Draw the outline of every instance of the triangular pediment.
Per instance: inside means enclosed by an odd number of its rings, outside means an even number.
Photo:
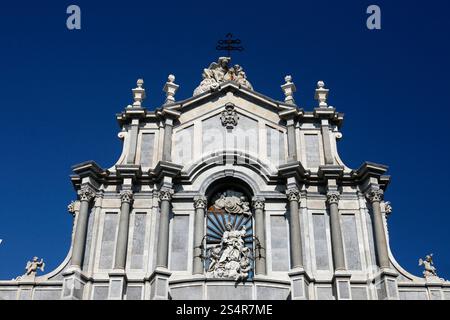
[[[256,117],[262,117],[270,121],[278,124],[285,114],[296,113],[301,112],[296,106],[287,104],[273,99],[255,91],[244,88],[232,80],[222,84],[216,88],[171,105],[167,105],[162,108],[167,112],[175,112],[180,114],[179,119],[181,124],[192,121],[207,114],[213,114],[224,108],[227,103],[231,103],[235,105],[237,109],[249,114],[253,114]]]

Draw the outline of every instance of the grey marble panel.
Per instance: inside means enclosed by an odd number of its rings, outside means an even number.
[[[271,230],[271,252],[266,253],[271,254],[272,264],[272,271],[289,271],[289,261],[288,238],[288,229],[286,219],[284,216],[270,216]]]
[[[338,287],[340,299],[349,299],[350,297],[350,289],[349,282],[345,281],[338,281]]]
[[[444,291],[443,294],[444,296],[444,300],[450,300],[450,291]]]
[[[288,298],[289,294],[289,289],[287,288],[283,288],[267,286],[262,286],[258,285],[257,287],[256,285],[256,291],[257,299],[260,300],[285,300]]]
[[[153,164],[154,145],[155,135],[154,133],[144,133],[142,134],[141,145],[141,151],[140,162],[143,167],[151,167]]]
[[[238,125],[232,130],[227,132],[227,138],[234,138],[234,148],[241,151],[248,153],[258,154],[259,147],[258,142],[258,122],[252,119],[241,114],[239,114],[239,118]]]
[[[126,296],[126,300],[142,300],[142,291],[143,287],[142,286],[138,286],[132,285],[134,286],[129,286],[127,287]]]
[[[320,161],[320,153],[319,136],[316,134],[305,134],[304,137],[305,144],[306,160],[306,164],[308,168],[316,168],[321,164]]]
[[[19,300],[31,300],[32,296],[32,290],[30,289],[21,289],[19,292]]]
[[[36,288],[34,292],[33,299],[36,300],[60,300],[61,298],[62,289],[40,289]]]
[[[411,289],[413,290],[403,291],[399,291],[399,296],[400,300],[428,300],[427,292],[424,290],[417,290]]]
[[[170,269],[176,271],[180,271],[187,270],[188,263],[189,225],[189,215],[175,215],[172,221],[172,230],[171,234],[172,240],[171,246],[171,250]]]
[[[106,212],[104,220],[104,225],[102,237],[101,248],[99,263],[99,269],[111,269],[113,265],[113,261],[114,257],[116,236],[118,223],[118,214],[114,212]]]
[[[352,300],[368,300],[367,292],[367,288],[363,287],[361,287],[353,286],[351,289],[352,296]]]
[[[335,300],[335,298],[333,294],[333,291],[331,286],[321,286],[316,288],[317,295],[317,299],[320,300]]]
[[[135,214],[133,236],[132,243],[130,263],[130,269],[143,269],[144,255],[145,242],[146,232],[146,222],[147,216],[145,212],[138,212]]]
[[[0,290],[0,300],[16,300],[17,292],[17,290]]]
[[[225,139],[226,129],[222,126],[220,118],[220,114],[217,115],[202,121],[202,153],[207,153],[215,151],[222,150],[225,148]]]
[[[330,268],[329,246],[326,231],[326,223],[328,223],[328,216],[323,214],[312,214],[313,226],[313,231],[315,248],[316,264],[316,268],[319,270],[329,270]]]
[[[217,285],[207,285],[207,299],[212,300],[252,300],[252,287],[246,286],[240,286],[236,287],[233,285],[223,285],[225,286]]]
[[[441,291],[439,290],[430,290],[430,296],[431,300],[442,300],[442,298]]]
[[[356,220],[354,215],[342,215],[341,218],[342,231],[343,235],[344,245],[347,267],[350,270],[361,270],[361,256],[356,225]]]
[[[95,286],[93,290],[93,300],[107,300],[108,296],[108,292],[109,290],[108,286]]]
[[[203,297],[203,287],[198,285],[193,285],[191,286],[185,287],[171,288],[170,292],[171,294],[172,299],[177,300],[201,300]]]
[[[266,126],[267,136],[267,157],[272,163],[277,164],[284,162],[285,158],[285,152],[284,133],[271,127]]]
[[[192,160],[193,156],[194,136],[194,126],[192,125],[177,132],[176,133],[174,139],[173,159],[175,163],[185,164]]]

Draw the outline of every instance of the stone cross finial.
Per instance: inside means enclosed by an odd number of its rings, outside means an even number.
[[[169,104],[175,102],[175,94],[179,87],[180,86],[174,83],[175,79],[175,76],[172,74],[171,73],[168,77],[168,79],[163,89],[163,90],[166,94],[166,99],[164,104]]]
[[[329,92],[329,91],[330,90],[325,88],[325,83],[322,81],[318,81],[317,85],[317,89],[315,91],[315,100],[319,101],[319,106],[320,108],[324,108],[328,107],[327,100]]]
[[[286,75],[285,78],[285,84],[281,86],[282,89],[285,96],[285,100],[284,101],[289,104],[295,104],[295,99],[294,101],[293,93],[296,92],[296,87],[294,83],[292,81],[292,76],[288,75]]]
[[[143,87],[144,82],[143,79],[138,79],[137,82],[137,87],[133,89],[132,88],[134,102],[132,106],[133,107],[140,107],[142,106],[142,102],[146,97],[145,93],[145,89]]]

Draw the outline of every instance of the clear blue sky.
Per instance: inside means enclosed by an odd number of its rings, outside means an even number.
[[[395,208],[389,220],[391,247],[397,259],[408,271],[420,275],[417,259],[433,251],[439,274],[450,279],[450,213],[448,207],[450,172],[445,167],[450,155],[448,122],[450,110],[447,94],[450,83],[448,1],[281,1],[268,3],[260,1],[194,1],[190,3],[171,1],[72,1],[3,1],[0,6],[0,94],[2,143],[0,160],[2,205],[0,211],[0,279],[9,279],[22,273],[27,260],[36,255],[45,259],[49,272],[66,257],[71,234],[72,220],[66,209],[68,203],[76,197],[69,179],[70,169],[73,164],[92,159],[105,168],[113,165],[122,151],[115,117],[131,100],[131,90],[139,76],[144,78],[148,98],[145,105],[153,109],[164,101],[162,88],[169,73],[174,73],[180,87],[176,98],[187,99],[201,79],[201,70],[218,57],[215,47],[216,41],[231,31],[243,41],[246,50],[235,57],[234,62],[242,65],[256,90],[277,99],[283,99],[280,87],[286,74],[292,74],[298,89],[295,101],[307,110],[313,110],[315,83],[322,78],[330,89],[330,103],[346,115],[342,131],[344,136],[339,146],[341,156],[349,167],[356,168],[365,160],[389,165],[392,182],[385,195]],[[366,27],[366,7],[374,2],[382,9],[382,31],[369,31]],[[82,13],[82,30],[69,32],[66,27],[66,7],[71,4],[80,5]]]

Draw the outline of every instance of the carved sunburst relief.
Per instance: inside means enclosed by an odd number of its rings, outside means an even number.
[[[211,199],[213,204],[209,207],[207,214],[207,223],[206,244],[207,258],[205,265],[207,275],[216,278],[233,278],[237,281],[252,278],[253,274],[253,234],[252,217],[247,199],[242,193],[228,190],[220,193]]]

